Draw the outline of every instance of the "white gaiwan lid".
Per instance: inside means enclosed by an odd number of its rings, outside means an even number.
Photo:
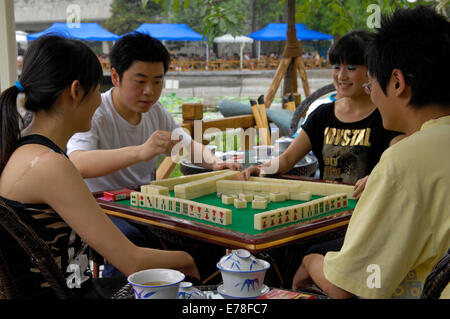
[[[219,262],[217,263],[217,267],[221,270],[233,272],[252,272],[264,270],[270,268],[270,264],[263,260],[255,258],[250,252],[244,249],[238,249],[228,254],[221,258]]]

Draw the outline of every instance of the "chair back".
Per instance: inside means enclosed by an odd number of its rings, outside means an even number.
[[[39,269],[40,273],[49,284],[58,298],[63,299],[71,299],[76,297],[71,289],[66,285],[66,280],[54,259],[47,244],[29,227],[24,223],[12,208],[0,200],[0,232],[5,231],[22,247],[24,251],[30,258],[34,266]],[[8,299],[23,298],[17,287],[15,280],[11,274],[12,267],[8,264],[13,262],[10,260],[6,260],[4,253],[0,249],[0,295],[2,294]]]
[[[331,83],[322,87],[318,89],[305,99],[301,103],[295,110],[291,120],[290,127],[290,131],[289,136],[294,135],[297,130],[299,122],[302,116],[308,109],[311,104],[318,99],[326,94],[330,93],[336,90],[333,83]]]
[[[447,252],[440,260],[433,269],[431,273],[426,278],[422,292],[421,299],[438,299],[443,291],[450,282],[450,247]]]

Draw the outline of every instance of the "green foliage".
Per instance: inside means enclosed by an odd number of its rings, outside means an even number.
[[[111,17],[105,22],[105,28],[116,34],[124,34],[133,31],[143,23],[158,23],[157,17],[159,17],[163,11],[163,8],[158,4],[143,0],[114,0],[111,6]]]
[[[244,10],[240,9],[242,2],[234,0],[230,1],[223,1],[220,5],[211,0],[204,1],[210,5],[206,15],[203,21],[203,27],[204,25],[203,33],[204,37],[207,36],[207,41],[209,45],[212,45],[214,38],[223,34],[230,33],[235,36],[239,34],[239,25],[243,22],[245,17]]]
[[[205,40],[211,45],[215,37],[226,33],[230,33],[236,35],[240,33],[241,27],[245,17],[245,12],[247,9],[245,1],[235,0],[198,0],[194,1],[186,0],[140,0],[141,7],[146,9],[150,4],[157,5],[164,9],[165,13],[169,16],[168,21],[176,23],[187,23],[194,30],[203,34]],[[171,15],[172,8],[175,15]]]
[[[437,1],[418,0],[412,3],[406,0],[297,0],[296,21],[300,21],[306,24],[311,28],[325,33],[337,35],[342,35],[347,32],[354,29],[368,29],[367,20],[371,13],[367,11],[368,6],[372,4],[378,5],[382,14],[390,14],[398,8],[409,7],[415,7],[419,5],[437,6]]]
[[[286,10],[286,5],[285,0],[251,0],[254,4],[254,10],[251,11],[247,10],[247,12],[251,18],[256,20],[256,29],[250,31],[256,31],[261,28],[265,27],[269,23],[277,23],[286,22],[286,16],[285,18]]]
[[[199,33],[203,35],[203,20],[206,15],[206,7],[200,5],[195,2],[186,7],[184,6],[174,13],[176,14],[170,14],[170,10],[166,13],[168,17],[168,23],[183,23],[187,24],[190,28]]]
[[[180,165],[178,162],[168,177],[169,178],[177,177],[182,176],[183,176],[183,174],[180,169]],[[167,156],[159,155],[157,161],[156,165],[156,169],[160,168],[159,167],[166,157]]]
[[[209,0],[184,1],[183,5],[176,10],[170,5],[170,0],[165,0],[164,5],[169,23],[185,23],[190,26],[193,30],[208,37],[210,45],[216,36],[230,33],[234,35],[245,34],[258,30],[271,22],[280,22],[284,21],[284,15],[285,7],[282,1],[266,0],[237,0],[219,1],[213,2]]]
[[[177,122],[182,123],[182,104],[187,103],[203,103],[203,99],[195,97],[180,97],[175,94],[177,93],[170,93],[164,95],[160,97],[159,101],[164,107],[174,118]]]
[[[152,3],[162,6],[166,13],[175,12],[170,18],[174,22],[180,22],[187,23],[196,31],[208,37],[208,43],[212,44],[214,38],[225,33],[230,33],[234,35],[248,33],[260,28],[271,22],[283,22],[287,20],[285,15],[287,0],[151,0],[141,0],[141,5],[144,9]],[[370,4],[375,4],[379,6],[382,14],[389,13],[400,7],[414,7],[418,5],[427,5],[436,6],[439,2],[426,0],[417,0],[413,2],[406,0],[296,0],[296,21],[306,24],[309,28],[330,34],[341,35],[353,29],[368,29],[367,20],[372,12],[366,10]],[[251,24],[253,27],[250,31],[248,27]],[[450,10],[447,5],[446,12]],[[447,0],[441,0],[443,4]]]

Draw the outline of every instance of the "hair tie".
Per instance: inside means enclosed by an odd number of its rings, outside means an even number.
[[[24,88],[19,81],[17,81],[16,80],[15,85],[18,89],[20,94],[21,93],[25,92],[25,89]]]

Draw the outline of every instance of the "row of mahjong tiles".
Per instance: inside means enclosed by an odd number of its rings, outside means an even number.
[[[312,182],[296,181],[267,178],[251,177],[249,181],[243,181],[229,180],[239,183],[238,190],[250,190],[245,186],[255,185],[255,181],[261,185],[278,183],[278,185],[298,185],[302,186],[296,190],[304,189],[302,190],[311,189],[313,194],[311,200],[316,200],[324,196],[338,192],[344,192],[349,198],[347,208],[343,208],[310,218],[308,220],[355,208],[356,202],[347,194],[351,194],[353,187],[348,185],[328,184]],[[210,222],[186,215],[182,215],[183,218],[191,219],[209,224],[212,224],[251,234],[256,234],[263,231],[254,229],[254,215],[260,213],[262,210],[255,210],[248,207],[244,209],[237,209],[232,206],[223,204],[217,194],[217,190],[210,187],[207,194],[188,201],[192,207],[197,203],[201,206],[202,204],[220,208],[227,208],[231,210],[232,214],[232,225],[222,225]],[[152,186],[152,192],[176,198],[174,190],[176,185],[194,182],[201,184],[202,177],[197,175],[202,175],[206,177],[217,176],[216,181],[223,180],[219,176],[219,172],[215,172],[192,175],[180,178],[174,178],[152,182],[152,184],[144,186],[143,191],[148,192],[150,191],[144,187]],[[267,206],[266,211],[277,209],[300,204],[306,202],[301,200],[292,200],[290,199],[282,202],[270,202]],[[180,216],[180,214],[152,208],[151,210],[160,211],[170,215]],[[292,222],[275,227],[277,228],[293,224]],[[234,176],[229,173],[228,178]],[[255,190],[254,194],[259,193]]]
[[[347,194],[337,194],[319,198],[299,204],[274,209],[251,215],[254,216],[253,223],[254,229],[263,230],[297,222],[302,222],[327,215],[331,212],[337,214],[337,210],[347,208],[348,202]],[[198,202],[194,201],[181,199],[176,197],[138,192],[132,192],[130,202],[131,206],[138,206],[144,208],[155,209],[171,213],[176,213],[186,217],[191,217],[198,220],[202,220],[225,226],[232,225],[232,210],[221,207]],[[148,190],[148,185],[142,188]],[[235,211],[234,216],[240,216]]]

